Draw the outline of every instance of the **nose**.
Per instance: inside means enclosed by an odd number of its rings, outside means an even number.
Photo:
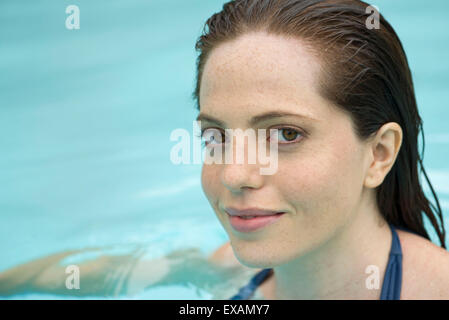
[[[244,146],[237,143],[232,143],[232,161],[225,161],[225,163],[221,165],[221,169],[220,178],[223,185],[229,190],[234,193],[239,193],[246,189],[259,189],[263,184],[263,176],[260,175],[258,162],[256,159],[256,163],[250,163],[248,159],[248,144],[245,140]],[[244,155],[243,161],[237,161],[237,148],[243,148],[240,152]],[[225,152],[228,152],[229,145]],[[250,146],[251,150],[254,146]]]
[[[225,187],[235,194],[249,188],[252,189],[257,189],[261,187],[263,182],[262,179],[263,179],[255,165],[249,164],[223,164],[221,175],[221,181]]]

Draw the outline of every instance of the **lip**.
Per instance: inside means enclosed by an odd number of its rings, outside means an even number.
[[[230,208],[226,208],[225,211],[227,212],[231,226],[237,231],[242,232],[252,232],[258,230],[271,224],[275,222],[280,219],[285,212],[269,210],[254,208],[240,209]],[[254,216],[253,218],[246,219],[241,217]]]
[[[282,212],[284,211],[269,210],[254,208],[238,209],[230,207],[228,207],[224,210],[231,216],[268,216],[277,214]]]

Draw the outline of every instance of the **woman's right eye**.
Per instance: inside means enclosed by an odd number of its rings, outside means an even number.
[[[225,142],[224,139],[224,135],[219,129],[215,128],[207,128],[209,129],[205,129],[202,133],[202,139],[205,146],[217,146]]]

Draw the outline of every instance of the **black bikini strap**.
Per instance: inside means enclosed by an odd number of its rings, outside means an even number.
[[[237,294],[230,298],[230,300],[246,300],[250,298],[254,293],[254,292],[259,285],[267,279],[269,275],[271,275],[273,271],[271,268],[267,268],[262,270],[253,276],[249,282],[249,283],[242,287]]]
[[[399,238],[396,231],[394,226],[391,224],[389,224],[392,234],[392,242],[389,257],[388,264],[386,269],[381,292],[380,300],[399,300],[401,291],[402,283],[402,251]]]

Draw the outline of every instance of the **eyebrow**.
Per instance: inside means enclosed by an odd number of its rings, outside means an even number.
[[[252,127],[258,123],[264,121],[284,117],[294,117],[316,121],[318,120],[309,116],[294,113],[278,111],[271,111],[273,112],[268,112],[252,117],[249,123]],[[214,123],[222,127],[226,127],[226,124],[222,121],[204,113],[200,113],[196,119],[198,121],[205,121],[209,122]]]

